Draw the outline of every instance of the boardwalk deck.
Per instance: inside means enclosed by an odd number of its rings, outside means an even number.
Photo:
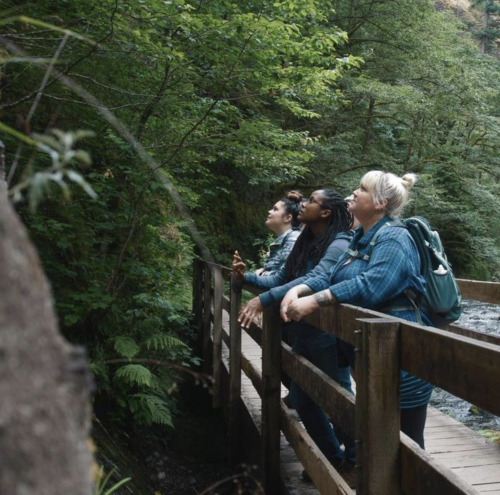
[[[500,495],[500,446],[492,443],[450,417],[433,408],[429,408],[428,418],[425,433],[426,448],[427,452],[453,471],[480,492],[489,495]],[[302,465],[282,434],[281,439],[281,452],[282,472],[288,492],[292,495],[320,495],[311,484],[301,480]],[[259,396],[249,379],[243,375],[241,396],[256,425],[260,426],[261,405]],[[242,353],[256,368],[261,369],[261,348],[243,331],[242,340]],[[229,351],[224,344],[223,349],[223,359],[227,366]],[[283,387],[283,396],[287,392]]]

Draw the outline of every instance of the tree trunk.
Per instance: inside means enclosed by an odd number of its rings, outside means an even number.
[[[4,181],[0,180],[0,418],[0,493],[7,495],[91,495],[93,488],[91,469],[92,457],[88,444],[90,421],[90,406],[89,397],[91,381],[83,351],[67,344],[59,333],[49,285],[36,252],[28,237],[25,229],[9,202]]]

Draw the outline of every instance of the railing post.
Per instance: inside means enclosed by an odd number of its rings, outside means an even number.
[[[214,381],[213,386],[213,399],[212,403],[214,408],[220,407],[220,386],[222,359],[222,334],[223,298],[223,291],[224,287],[222,274],[220,268],[214,267],[214,309],[213,332],[213,377]]]
[[[356,404],[357,483],[356,495],[399,495],[401,490],[400,443],[399,377],[400,373],[400,338],[399,323],[388,319],[360,319],[360,329],[358,335],[356,363],[356,381],[357,385]]]
[[[274,308],[264,309],[263,318],[263,337],[262,348],[263,352],[262,365],[262,458],[264,490],[266,494],[278,495],[281,489],[280,468],[280,406],[281,384],[281,333],[282,323],[278,311]]]
[[[203,263],[199,258],[195,257],[193,260],[193,290],[192,309],[197,331],[197,341],[198,351],[201,353],[203,346],[203,321],[202,317],[203,311]]]
[[[233,288],[235,285],[232,274],[231,279],[230,306],[230,361],[229,406],[229,420],[228,424],[229,438],[229,449],[230,459],[232,463],[237,463],[241,456],[240,433],[240,407],[241,385],[241,344],[242,340],[241,327],[238,321],[238,315],[241,303],[241,291],[236,292]]]
[[[210,351],[211,327],[211,313],[212,309],[211,292],[211,272],[207,264],[204,264],[203,303],[203,333],[202,348],[203,368],[204,374],[211,374],[212,364],[212,355]]]

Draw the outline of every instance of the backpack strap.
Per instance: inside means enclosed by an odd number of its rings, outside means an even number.
[[[346,252],[352,257],[368,261],[370,260],[372,251],[381,232],[389,227],[402,227],[406,228],[402,222],[395,220],[397,221],[390,221],[385,224],[375,233],[370,242],[368,252],[364,254],[358,251],[347,248]],[[404,295],[407,297],[411,304],[411,306],[391,306],[383,308],[381,311],[414,310],[416,314],[417,321],[420,325],[424,325],[419,307],[417,303],[418,295],[412,290],[409,289],[404,291]]]
[[[370,242],[368,251],[365,255],[357,250],[353,250],[349,248],[346,249],[346,252],[352,257],[364,260],[365,261],[369,261],[371,257],[371,254],[374,247],[378,238],[382,231],[389,227],[395,226],[404,227],[403,223],[396,221],[390,221],[386,223],[375,233]]]

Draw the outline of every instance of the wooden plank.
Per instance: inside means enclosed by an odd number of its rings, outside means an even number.
[[[500,483],[500,475],[497,469],[493,469],[493,465],[487,466],[462,467],[452,470],[456,475],[465,479],[466,479],[469,484],[473,485],[491,483]]]
[[[196,258],[193,261],[193,286],[192,307],[194,319],[196,326],[197,339],[198,351],[201,353],[203,346],[203,279],[204,273],[203,264],[200,259]]]
[[[208,266],[211,271],[217,271],[222,275],[223,279],[223,280],[229,281],[232,273],[231,269],[227,267],[213,262],[207,261],[203,262]]]
[[[362,318],[387,318],[387,315],[373,311],[346,304],[341,304],[322,308],[306,317],[305,321],[314,326],[328,333],[332,333],[344,341],[354,345],[355,341],[355,336],[354,332],[360,328],[357,319]]]
[[[213,328],[213,392],[212,403],[214,408],[220,407],[220,379],[222,355],[222,316],[223,280],[221,271],[217,268],[214,268],[214,305]]]
[[[359,319],[361,330],[356,361],[357,392],[356,403],[356,422],[357,458],[358,472],[356,490],[357,495],[399,495],[401,490],[400,481],[400,430],[399,385],[400,366],[399,362],[400,344],[400,336],[399,323],[388,319],[367,319]]]
[[[401,433],[401,450],[402,490],[405,495],[477,495],[478,491],[464,481],[452,471],[435,459],[405,435]]]
[[[262,347],[262,330],[259,326],[252,322],[249,328],[245,329],[246,333],[260,346],[258,347]]]
[[[490,303],[496,304],[500,304],[500,283],[494,282],[475,281],[473,280],[457,279],[457,281],[461,291],[463,299],[467,299]]]
[[[279,495],[281,489],[280,470],[280,406],[281,384],[281,332],[282,323],[278,313],[274,308],[264,309],[263,316],[262,381],[262,448],[263,482],[265,493]]]
[[[231,289],[230,296],[230,356],[229,379],[229,418],[228,422],[229,444],[229,451],[230,461],[235,464],[242,458],[240,434],[240,413],[241,377],[241,360],[242,362],[241,348],[242,338],[241,327],[238,321],[238,315],[241,303],[241,293]],[[231,287],[234,287],[233,280],[233,275],[231,275]]]
[[[242,368],[245,374],[250,380],[252,384],[258,395],[258,396],[262,397],[263,391],[262,380],[262,376],[261,371],[257,368],[253,362],[246,357],[246,355],[242,354]]]
[[[313,481],[318,491],[323,495],[351,495],[353,492],[316,445],[299,422],[288,410],[283,404],[281,410],[281,415],[283,430],[285,436]]]
[[[402,368],[450,392],[455,395],[484,409],[496,415],[500,415],[500,397],[498,393],[500,386],[500,347],[490,344],[429,327],[424,328],[408,322],[401,322],[402,331]]]
[[[223,294],[222,297],[222,309],[228,313],[232,312],[231,311],[231,305],[230,298],[229,298]],[[241,297],[241,294],[240,295]]]
[[[202,347],[203,369],[204,373],[211,374],[212,369],[211,334],[211,312],[212,308],[211,285],[212,278],[211,273],[207,265],[204,265],[204,282],[203,289],[204,293],[203,298],[203,338]]]
[[[457,334],[492,344],[500,346],[500,336],[493,334],[489,334],[459,326],[455,324],[453,324],[444,329],[445,330]]]
[[[282,356],[283,368],[286,374],[294,381],[322,408],[328,413],[334,424],[339,426],[345,433],[354,438],[355,434],[354,427],[354,396],[348,392],[336,382],[305,358],[292,352],[291,348],[286,344],[282,342]]]

